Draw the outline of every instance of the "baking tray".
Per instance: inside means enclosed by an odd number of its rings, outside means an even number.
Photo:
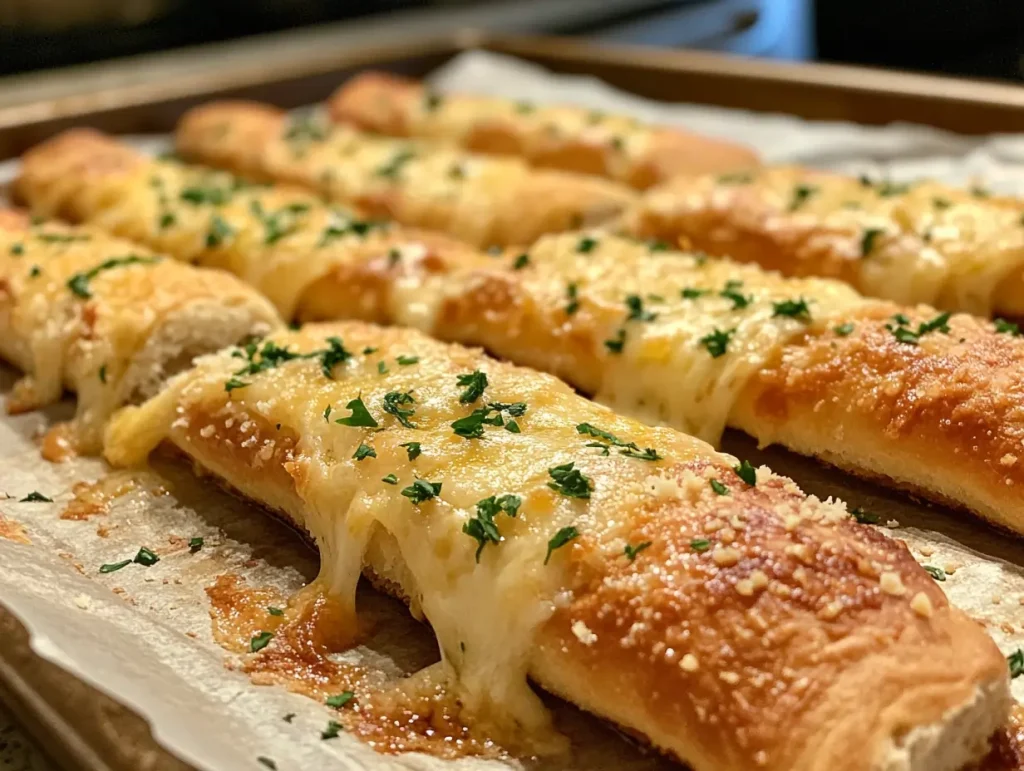
[[[291,107],[321,101],[352,73],[371,67],[421,77],[471,47],[515,56],[560,73],[589,73],[615,86],[649,98],[784,113],[817,120],[840,120],[869,124],[909,121],[969,134],[1024,131],[1024,87],[833,65],[770,62],[704,53],[602,45],[558,37],[508,37],[467,30],[441,38],[431,38],[381,47],[312,52],[283,66],[260,63],[259,48],[254,46],[251,57],[196,75],[180,76],[153,83],[84,93],[68,98],[0,109],[0,160],[17,156],[32,145],[74,125],[88,125],[113,133],[169,133],[182,113],[195,104],[217,97],[251,98]],[[31,653],[25,628],[0,606],[0,696],[49,755],[63,768],[91,771],[187,771],[190,767],[154,743],[145,721],[102,693]],[[1022,551],[993,532],[976,530],[965,542],[1017,562]]]

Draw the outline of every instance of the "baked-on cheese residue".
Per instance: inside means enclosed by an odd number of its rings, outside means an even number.
[[[654,424],[666,424],[715,444],[719,440],[733,405],[746,383],[784,345],[799,335],[831,327],[853,309],[871,303],[839,281],[786,278],[759,268],[667,250],[663,246],[597,232],[546,236],[529,248],[527,266],[516,272],[530,301],[547,309],[560,309],[566,337],[575,329],[593,330],[588,336],[601,362],[600,383],[575,383],[615,410]],[[573,371],[557,373],[573,382]]]
[[[983,189],[961,190],[926,180],[907,184],[850,177],[791,167],[773,167],[744,173],[673,182],[650,193],[642,206],[655,218],[680,216],[683,223],[690,217],[719,211],[716,227],[770,239],[772,250],[791,251],[792,269],[799,270],[801,257],[816,258],[826,254],[853,267],[858,286],[867,294],[909,305],[921,303],[983,315],[992,313],[995,288],[1009,275],[1024,268],[1024,207],[1018,201],[993,197]],[[714,232],[692,234],[699,242],[704,235],[714,241]]]
[[[567,586],[563,553],[579,539],[604,544],[621,559],[628,499],[643,494],[663,463],[715,455],[707,445],[676,432],[640,426],[580,398],[556,379],[495,363],[470,350],[451,348],[403,331],[353,325],[343,340],[318,338],[309,332],[296,332],[206,358],[143,407],[129,407],[116,416],[107,434],[107,456],[116,463],[138,462],[166,436],[202,462],[201,437],[216,441],[226,423],[242,432],[237,452],[251,452],[254,468],[244,470],[254,481],[284,463],[301,504],[286,512],[314,536],[321,552],[320,587],[352,609],[360,570],[367,564],[389,581],[398,581],[412,608],[430,620],[446,665],[470,714],[525,736],[544,730],[548,717],[525,680],[535,630],[550,616]],[[277,438],[299,437],[290,451]]]

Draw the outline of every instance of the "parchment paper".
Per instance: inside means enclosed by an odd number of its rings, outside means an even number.
[[[108,513],[81,522],[59,518],[77,481],[99,479],[110,473],[99,460],[79,460],[57,466],[40,460],[36,439],[48,423],[70,414],[70,401],[47,413],[0,417],[0,534],[0,601],[30,629],[34,651],[108,693],[147,718],[159,743],[197,767],[219,771],[262,768],[257,757],[271,758],[279,769],[321,768],[426,769],[452,766],[425,756],[380,756],[349,735],[325,742],[319,737],[334,710],[277,687],[256,686],[226,665],[238,662],[213,641],[206,589],[222,573],[236,573],[252,585],[292,592],[315,575],[318,559],[295,534],[195,477],[183,465],[162,461],[134,478],[136,489],[113,502]],[[767,158],[909,178],[922,175],[1024,194],[1024,137],[962,138],[919,126],[871,128],[840,124],[809,124],[798,119],[684,105],[665,106],[622,94],[589,78],[551,76],[526,63],[473,52],[456,59],[434,76],[437,88],[487,92],[536,101],[568,101],[683,126],[752,144]],[[1024,541],[981,525],[964,514],[931,509],[776,449],[760,454],[748,438],[729,435],[725,449],[793,476],[810,493],[839,496],[900,525],[890,532],[907,541],[920,561],[949,573],[941,585],[953,601],[984,623],[1005,653],[1024,645],[1024,548]],[[430,630],[412,620],[400,605],[366,589],[359,598],[374,634],[351,655],[397,677],[438,660]],[[572,738],[573,756],[544,764],[550,768],[654,771],[675,766],[644,754],[596,720],[551,699],[558,726]],[[152,568],[133,565],[104,576],[98,566],[133,557],[142,545],[162,556]],[[0,403],[5,399],[16,373],[0,368]],[[166,147],[166,138],[135,139],[149,151]],[[32,490],[54,499],[53,503],[19,503]],[[491,761],[457,760],[461,768],[502,767]],[[196,535],[205,538],[202,550],[193,555],[183,543]],[[1024,699],[1023,677],[1013,684],[1016,698]],[[23,526],[27,544],[9,538]],[[0,166],[0,182],[12,172]]]

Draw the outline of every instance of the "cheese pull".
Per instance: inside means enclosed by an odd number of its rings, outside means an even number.
[[[118,406],[153,395],[173,372],[189,366],[192,358],[278,327],[281,323],[272,306],[251,288],[226,272],[197,270],[95,229],[75,228],[49,221],[34,223],[24,213],[4,209],[0,213],[0,356],[26,372],[7,400],[8,411],[27,411],[57,401],[65,387],[78,393],[78,413],[68,428],[55,435],[48,457],[57,460],[63,452],[98,452],[105,421]]]
[[[464,94],[440,94],[427,89],[422,83],[385,73],[371,72],[356,76],[339,88],[327,102],[332,119],[377,133],[452,142],[475,152],[521,156],[533,165],[607,177],[641,190],[680,174],[735,171],[759,165],[756,153],[746,147],[673,128],[648,125],[631,117],[566,105],[542,105],[531,102]]]
[[[183,157],[254,177],[301,184],[339,202],[358,206],[373,215],[390,218],[404,224],[447,232],[480,247],[531,242],[542,234],[610,221],[636,200],[632,191],[605,180],[563,172],[532,169],[518,159],[474,155],[453,147],[363,134],[346,126],[332,126],[325,118],[315,115],[290,119],[282,110],[255,103],[221,102],[195,108],[182,119],[176,131],[176,147]]]
[[[813,275],[842,279],[866,294],[906,304],[925,303],[942,309],[984,315],[1024,316],[1024,204],[1019,200],[993,196],[980,189],[966,191],[927,181],[906,184],[860,179],[795,167],[772,167],[734,174],[681,177],[650,191],[625,219],[626,230],[641,237],[656,238],[798,276]]]
[[[527,249],[485,256],[451,239],[385,227],[283,187],[243,187],[230,175],[152,160],[106,137],[68,133],[29,153],[15,188],[37,211],[84,220],[200,264],[226,267],[272,298],[285,317],[305,320],[355,319],[413,327],[443,339],[482,346],[503,358],[550,372],[616,410],[648,422],[671,426],[716,444],[727,425],[843,468],[971,511],[1012,530],[1024,532],[1022,435],[1024,428],[1024,343],[1011,326],[865,298],[844,282],[808,277],[791,279],[755,266],[673,251],[665,245],[591,231],[546,236]]]
[[[448,684],[462,704],[462,720],[500,740],[534,738],[539,749],[551,746],[549,718],[527,679],[628,730],[699,771],[911,769],[953,771],[982,756],[1009,709],[1006,662],[982,628],[955,608],[903,545],[853,521],[842,503],[806,496],[789,480],[717,452],[703,442],[668,429],[647,427],[585,399],[551,376],[495,361],[472,349],[439,343],[415,331],[352,322],[310,325],[203,358],[147,403],[118,412],[105,434],[106,457],[117,466],[138,463],[165,441],[212,475],[308,532],[320,547],[322,568],[315,585],[356,614],[355,585],[362,570],[431,622]]]

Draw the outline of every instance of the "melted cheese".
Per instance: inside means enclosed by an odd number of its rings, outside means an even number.
[[[265,295],[285,318],[294,318],[306,289],[338,267],[390,256],[414,268],[431,253],[421,238],[381,222],[361,218],[350,210],[324,205],[321,199],[284,187],[246,185],[230,174],[164,161],[141,161],[131,172],[97,176],[84,185],[78,180],[78,199],[91,224],[202,266],[226,269]]]
[[[500,221],[520,201],[533,171],[519,159],[473,155],[453,147],[438,146],[370,135],[342,126],[323,129],[323,139],[304,142],[282,138],[268,144],[261,160],[264,171],[274,178],[298,181],[322,192],[334,200],[348,202],[385,202],[398,221],[450,232],[473,244],[484,245],[497,242],[502,225]]]
[[[594,353],[602,362],[602,381],[596,385],[594,398],[620,412],[654,424],[669,425],[716,444],[737,398],[749,379],[787,343],[798,336],[840,323],[854,309],[870,303],[847,286],[835,281],[787,278],[754,267],[673,252],[654,251],[646,244],[601,233],[546,236],[529,249],[530,267],[518,273],[531,301],[546,308],[567,308],[569,287],[574,285],[580,309],[565,316],[565,329],[594,327]],[[776,304],[804,299],[809,304],[809,321],[776,314]],[[711,335],[730,333],[722,354],[713,357]],[[631,295],[642,303],[637,315],[626,304]],[[703,292],[698,298],[684,298],[684,289]],[[742,299],[737,302],[722,293],[728,288]],[[639,314],[653,314],[653,320],[630,319]],[[607,346],[622,340],[621,354]]]
[[[926,304],[982,315],[991,314],[995,289],[1007,276],[1024,268],[1024,207],[1019,202],[988,197],[926,181],[903,186],[886,183],[867,184],[852,178],[786,167],[777,167],[728,178],[710,177],[667,186],[648,195],[644,207],[671,216],[673,212],[706,209],[726,211],[725,219],[741,229],[777,236],[782,250],[826,251],[856,267],[858,286],[867,294],[906,304]],[[813,232],[805,241],[795,235],[790,243],[785,234],[791,230],[798,233],[808,229]],[[869,231],[876,231],[869,254],[864,255],[864,238]],[[796,204],[799,188],[811,191]]]
[[[107,432],[107,455],[116,465],[141,461],[165,436],[190,453],[189,433],[226,421],[242,421],[243,444],[274,444],[274,434],[300,436],[291,461],[269,452],[266,458],[289,469],[300,504],[288,513],[315,537],[322,555],[319,583],[353,607],[359,570],[365,566],[396,582],[434,628],[445,666],[471,713],[508,735],[545,729],[549,719],[525,681],[537,628],[547,620],[567,586],[565,545],[546,559],[550,539],[563,527],[575,526],[588,542],[609,543],[610,554],[622,556],[621,528],[628,526],[628,510],[651,492],[649,481],[667,464],[701,458],[733,463],[696,439],[626,420],[580,397],[554,378],[489,360],[476,351],[446,346],[410,331],[338,324],[347,350],[377,349],[371,354],[356,354],[326,378],[317,359],[292,360],[256,375],[235,374],[246,361],[230,351],[203,359],[147,405],[119,412]],[[450,424],[489,402],[526,402],[519,434],[488,424],[481,439],[456,436]],[[521,496],[517,516],[495,515],[502,542],[485,544],[476,561],[477,541],[462,530],[482,499],[509,494]],[[641,447],[654,447],[665,460],[646,461],[586,446],[592,440],[575,429],[585,421]],[[590,499],[571,498],[552,489],[549,469],[569,462],[594,481]],[[273,338],[291,351],[309,352],[325,347],[324,333],[311,326]],[[409,429],[381,408],[388,392],[410,392],[415,398]],[[490,380],[480,400],[461,404],[457,375],[484,370]],[[337,418],[350,415],[345,405],[359,397],[380,427],[360,428],[337,424]],[[401,493],[418,479],[442,486],[437,497],[415,505]],[[390,564],[386,551],[368,546],[384,534],[394,541],[402,566]],[[361,444],[371,445],[377,456],[356,460],[353,456]],[[402,443],[419,442],[423,453],[411,461]],[[250,384],[226,393],[225,383],[234,376]],[[419,356],[416,364],[398,366],[398,356]],[[281,427],[268,433],[256,428],[259,422]],[[246,491],[245,478],[227,480]],[[392,473],[398,484],[382,481]]]
[[[477,133],[486,128],[503,128],[511,132],[519,143],[521,154],[527,158],[539,155],[555,146],[568,142],[576,142],[605,151],[604,159],[608,175],[616,178],[627,177],[631,164],[644,161],[653,137],[653,129],[631,117],[565,105],[544,105],[478,96],[457,95],[436,97],[436,103],[428,97],[409,103],[404,113],[405,127],[410,135],[465,145]]]
[[[272,310],[260,297],[228,275],[200,272],[96,231],[48,223],[23,230],[0,228],[0,327],[3,331],[0,351],[29,374],[17,386],[14,395],[20,409],[33,408],[58,400],[65,384],[79,395],[75,425],[78,449],[88,452],[97,450],[104,423],[116,407],[133,397],[158,374],[147,369],[160,366],[159,351],[151,351],[152,358],[139,356],[162,323],[190,303],[215,300],[228,306],[247,307],[252,317],[240,334],[269,329],[278,323]],[[69,281],[78,278],[80,295],[73,292]]]

